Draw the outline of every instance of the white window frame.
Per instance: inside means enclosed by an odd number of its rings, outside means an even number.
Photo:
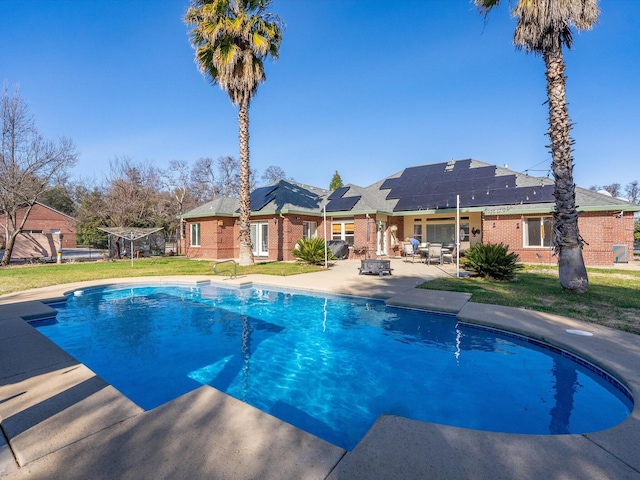
[[[317,236],[317,222],[309,221],[303,221],[303,238],[305,239],[316,238]]]
[[[417,223],[419,219],[416,219],[416,223],[414,223],[413,228],[413,238],[415,238],[421,243],[423,243],[423,231],[424,231],[422,223]]]
[[[343,240],[349,245],[354,246],[355,230],[355,223],[353,217],[349,217],[347,218],[342,218],[332,219],[331,228],[331,240]],[[352,225],[353,229],[353,233],[347,233],[347,225]],[[336,232],[334,227],[339,226],[339,232]]]
[[[190,247],[201,247],[201,223],[190,223]]]
[[[553,216],[536,216],[534,217],[524,217],[523,222],[523,248],[551,248],[553,245]],[[529,228],[530,223],[535,224],[539,227],[540,237],[540,244],[530,244],[530,226]]]
[[[252,222],[250,227],[251,229],[251,238],[253,255],[260,257],[268,257],[269,253],[268,239],[269,237],[269,225],[268,221],[261,221],[259,222]]]

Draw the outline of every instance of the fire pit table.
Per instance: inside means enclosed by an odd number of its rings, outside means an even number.
[[[365,274],[378,274],[380,277],[387,273],[391,275],[392,269],[390,266],[390,260],[376,259],[361,259],[361,267],[358,268],[360,275]]]

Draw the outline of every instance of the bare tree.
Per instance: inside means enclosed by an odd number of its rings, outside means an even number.
[[[224,157],[219,157],[217,161],[218,169],[219,172],[218,183],[220,194],[226,197],[239,197],[240,187],[240,165],[238,160],[232,156],[226,156]]]
[[[204,158],[199,158],[191,170],[190,177],[190,184],[192,193],[197,202],[202,203],[213,200],[219,195],[219,187],[217,181],[217,176],[215,171],[216,165],[213,159],[208,157]]]
[[[4,217],[4,229],[5,251],[0,265],[6,266],[10,261],[16,239],[22,231],[32,209],[44,192],[50,185],[51,180],[58,175],[64,176],[64,172],[75,164],[77,157],[74,144],[70,139],[63,137],[56,142],[44,139],[37,129],[33,118],[29,113],[27,103],[19,96],[17,87],[10,96],[6,84],[2,93],[0,120],[2,126],[0,152],[0,209]]]
[[[613,183],[609,185],[605,185],[601,188],[603,189],[611,194],[612,197],[619,197],[621,194],[621,185],[618,183]]]
[[[151,218],[155,208],[154,202],[158,200],[157,196],[160,189],[159,173],[155,167],[148,163],[141,162],[137,163],[126,157],[116,158],[110,162],[110,172],[106,180],[106,185],[104,189],[104,200],[107,210],[107,223],[111,226],[122,227],[126,226],[139,227],[155,226]]]
[[[195,205],[190,190],[190,173],[188,164],[184,161],[172,160],[169,165],[168,169],[161,171],[161,177],[163,185],[166,189],[171,198],[169,209],[173,214],[168,217],[167,221],[171,231],[176,232],[181,242],[178,245],[182,244],[183,237],[182,220],[177,217],[181,215],[190,207]]]
[[[269,166],[265,171],[261,177],[262,180],[267,184],[274,183],[278,181],[286,178],[286,173],[281,167],[277,166]]]
[[[217,184],[220,195],[227,197],[238,198],[240,195],[240,163],[234,156],[227,156],[223,157],[219,157],[217,161],[218,169],[218,179]],[[249,173],[249,192],[256,188],[256,172],[251,169]]]
[[[630,203],[635,204],[640,204],[640,188],[638,180],[634,180],[628,184],[625,188],[626,195]]]

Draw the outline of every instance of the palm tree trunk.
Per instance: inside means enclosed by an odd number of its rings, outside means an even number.
[[[558,258],[560,283],[563,289],[579,292],[585,292],[589,284],[582,254],[583,240],[578,231],[578,215],[575,203],[575,187],[573,176],[572,140],[570,136],[571,125],[566,103],[566,88],[565,66],[561,46],[545,50],[543,56],[545,60],[549,111],[549,135],[551,142],[552,165],[555,181],[554,195],[556,200],[556,207],[554,213],[554,249]]]
[[[238,115],[239,129],[240,153],[240,240],[239,264],[242,266],[251,265],[255,264],[252,249],[250,231],[250,175],[249,152],[249,99],[247,98],[240,102]]]

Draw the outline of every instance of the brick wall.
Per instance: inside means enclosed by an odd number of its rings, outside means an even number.
[[[218,217],[214,218],[191,219],[186,222],[186,230],[185,251],[188,258],[209,259],[223,259],[238,258],[239,254],[239,247],[234,245],[234,241],[238,238],[239,228],[235,223],[235,218],[229,217]],[[200,223],[200,247],[191,246],[191,224]]]
[[[240,229],[235,217],[218,217],[214,218],[191,219],[187,221],[186,242],[186,255],[191,258],[212,259],[227,259],[239,257],[239,237]],[[317,222],[317,236],[323,237],[323,228],[322,219],[314,216],[296,215],[284,215],[284,219],[278,215],[250,217],[252,222],[266,222],[268,226],[268,256],[256,256],[255,261],[290,261],[295,259],[291,253],[299,239],[303,238],[303,221]],[[197,247],[190,247],[190,228],[191,223],[201,223],[201,245]],[[330,229],[328,233],[330,237]]]
[[[303,236],[304,229],[303,222],[315,222],[317,225],[316,236],[320,238],[324,238],[324,226],[322,217],[303,215],[287,215],[282,221],[284,235],[282,245],[282,260],[288,261],[296,259],[291,253],[297,243]],[[327,235],[330,239],[331,236],[330,221],[327,230]],[[270,253],[271,256],[271,248]]]
[[[616,212],[590,212],[581,214],[579,218],[579,226],[580,234],[589,245],[585,246],[583,252],[585,263],[596,265],[613,265],[613,245],[627,245],[630,260],[633,260],[633,239],[634,221],[632,212],[626,212],[619,217],[620,211]]]
[[[40,231],[44,234],[49,234],[53,230],[59,230],[63,235],[62,248],[76,248],[77,244],[76,235],[76,220],[40,204],[35,204],[30,212],[24,227],[23,231]],[[0,243],[4,243],[4,216],[0,217]],[[18,211],[18,218],[21,219],[25,210]]]
[[[614,260],[613,251],[613,245],[623,244],[627,246],[631,259],[633,254],[633,212],[627,212],[618,218],[619,212],[586,212],[579,215],[578,228],[586,243],[583,249],[583,257],[586,265],[612,265]],[[482,239],[483,243],[504,243],[509,245],[510,249],[520,256],[521,261],[529,263],[558,264],[551,248],[543,248],[523,247],[523,217],[519,215],[493,215],[483,217]]]
[[[618,219],[617,212],[591,212],[580,214],[579,227],[582,236],[589,245],[585,245],[583,256],[587,265],[613,265],[613,245],[626,244],[631,258],[633,254],[633,213],[626,213]],[[234,217],[218,217],[193,220],[188,220],[186,228],[186,255],[191,258],[214,259],[239,258],[239,228]],[[557,260],[550,248],[523,247],[523,217],[519,215],[489,215],[481,219],[481,234],[471,239],[473,244],[477,240],[487,243],[505,243],[520,256],[521,261],[529,263],[557,264]],[[303,221],[317,222],[317,237],[324,238],[323,218],[319,217],[300,215],[271,216],[252,217],[252,222],[259,221],[268,223],[269,239],[268,257],[255,257],[260,261],[290,261],[295,259],[291,254],[296,243],[303,235]],[[367,246],[369,252],[375,253],[377,249],[377,218],[372,215],[368,218],[364,215],[355,215],[354,220],[354,246]],[[407,234],[403,217],[389,218],[382,216],[382,220],[397,226],[397,238],[401,243]],[[201,223],[201,247],[190,247],[190,223]],[[331,239],[331,219],[327,218],[327,237]],[[389,237],[389,254],[393,255],[400,252],[394,251]],[[369,239],[367,240],[367,224],[369,224]],[[474,218],[470,223],[475,226],[477,222]],[[389,235],[388,229],[384,234]]]
[[[377,249],[377,224],[378,218],[374,216],[366,217],[366,215],[356,215],[354,218],[354,247],[361,247],[366,246],[369,252],[376,253]],[[369,236],[367,241],[367,224],[369,229]],[[385,219],[382,221],[386,221],[386,217]]]

